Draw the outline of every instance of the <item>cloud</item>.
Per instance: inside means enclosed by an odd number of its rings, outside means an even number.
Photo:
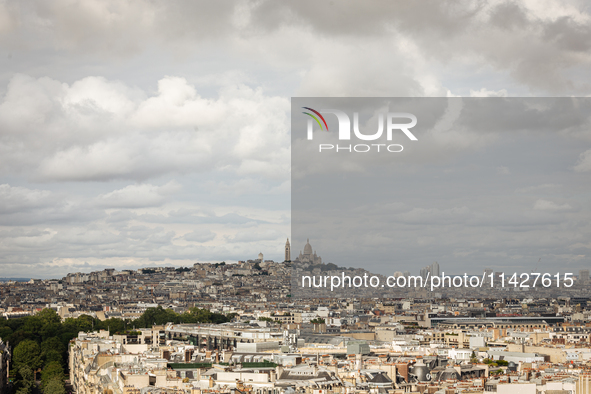
[[[74,112],[82,119],[88,117],[87,120],[92,121],[91,115],[95,114],[99,116],[103,115],[107,115],[122,117],[132,112],[135,108],[137,102],[145,98],[144,92],[138,89],[134,89],[130,88],[120,81],[109,81],[103,77],[96,77],[90,76],[75,82],[66,91],[61,103],[65,110],[70,110]]]
[[[84,203],[78,200],[77,196],[69,196],[64,193],[55,193],[48,190],[34,189],[18,186],[12,186],[8,184],[2,184],[0,187],[0,215],[2,226],[10,226],[65,223],[63,222],[78,223],[91,220],[96,220],[102,217],[104,213],[90,207],[85,207]]]
[[[526,187],[517,189],[515,192],[521,194],[531,194],[546,193],[561,189],[560,188],[564,186],[560,184],[554,184],[546,183],[544,184],[540,184]]]
[[[21,212],[25,210],[43,208],[50,205],[50,201],[56,197],[51,192],[46,190],[30,189],[22,187],[15,187],[8,184],[2,184],[0,187],[0,213],[12,213]]]
[[[403,223],[412,224],[428,224],[433,225],[437,224],[464,223],[473,215],[468,207],[453,207],[453,208],[441,210],[442,209],[435,209],[415,208],[408,212],[398,215],[398,217]]]
[[[108,208],[136,208],[160,206],[166,201],[166,196],[179,191],[181,187],[176,181],[171,181],[160,187],[149,184],[129,185],[122,189],[117,190],[104,194],[99,195],[96,200],[97,205]]]
[[[182,238],[187,241],[194,242],[199,242],[201,243],[213,240],[215,238],[216,234],[213,232],[209,230],[203,229],[199,230],[195,230],[189,233],[184,235]]]
[[[134,216],[134,218],[148,223],[183,223],[206,224],[219,224],[231,227],[250,227],[269,222],[263,220],[251,218],[237,213],[228,213],[219,215],[215,213],[196,209],[181,209],[174,211],[170,211],[162,213],[147,213]]]
[[[218,99],[206,99],[199,96],[195,88],[182,77],[165,77],[158,82],[158,92],[154,95],[128,87],[120,82],[90,76],[69,85],[47,78],[36,79],[25,75],[15,75],[9,84],[7,93],[0,105],[0,126],[6,131],[0,135],[0,163],[6,174],[20,174],[37,181],[103,181],[117,179],[143,180],[172,173],[188,174],[221,169],[243,175],[252,175],[284,180],[289,177],[288,99],[265,96],[261,90],[242,86],[227,87],[221,91]]]
[[[591,150],[588,150],[580,154],[578,162],[574,167],[573,169],[577,172],[586,172],[591,171]]]
[[[262,85],[274,85],[275,81],[289,85],[288,90],[310,95],[363,96],[445,95],[447,90],[462,89],[464,95],[502,93],[507,80],[522,92],[589,94],[591,86],[586,70],[590,64],[589,45],[591,34],[589,11],[578,1],[489,1],[464,0],[457,2],[427,0],[420,3],[374,2],[371,7],[354,1],[240,2],[221,4],[202,1],[180,1],[172,3],[161,0],[146,3],[107,1],[74,2],[67,0],[47,2],[36,0],[24,4],[12,3],[3,5],[0,41],[14,53],[33,54],[56,63],[45,67],[59,73],[58,66],[74,64],[86,68],[82,61],[93,63],[92,69],[112,70],[121,68],[126,73],[167,73],[166,69],[186,65],[189,71],[196,63],[202,75],[204,67],[219,74],[241,70],[259,80]],[[501,87],[473,83],[453,83],[467,78],[462,73],[463,68]],[[31,64],[22,56],[15,56],[19,59],[10,63],[18,71]],[[63,63],[55,62],[56,52]]]
[[[561,204],[556,203],[552,201],[540,199],[535,202],[534,207],[535,210],[546,211],[569,211],[573,210],[573,207],[567,203]]]
[[[275,230],[266,230],[264,231],[260,231],[238,232],[233,236],[228,238],[228,242],[252,242],[256,241],[277,240],[285,235]]]
[[[507,90],[505,89],[497,90],[499,91],[487,90],[486,88],[482,88],[478,91],[470,90],[470,97],[507,97],[508,95]]]
[[[508,167],[502,166],[498,166],[496,169],[497,174],[502,175],[506,175],[510,174],[510,171]]]

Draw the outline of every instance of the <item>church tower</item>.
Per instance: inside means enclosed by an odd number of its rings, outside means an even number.
[[[287,241],[285,245],[285,260],[283,260],[289,262],[291,261],[291,257],[290,244],[289,240],[287,237]]]

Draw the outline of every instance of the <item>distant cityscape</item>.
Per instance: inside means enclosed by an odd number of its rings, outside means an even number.
[[[6,373],[0,383],[4,392],[11,389],[16,372],[9,372],[14,349],[26,340],[11,329],[31,319],[52,314],[64,325],[77,325],[89,318],[92,324],[69,341],[66,387],[79,394],[163,394],[250,393],[269,394],[312,393],[446,393],[586,393],[591,380],[591,296],[588,291],[589,270],[581,270],[570,293],[548,288],[543,298],[537,290],[479,289],[431,292],[422,288],[331,293],[325,289],[303,289],[294,287],[294,276],[303,273],[322,275],[339,272],[358,274],[367,271],[324,263],[308,241],[292,261],[290,240],[286,240],[284,262],[265,260],[263,255],[236,263],[197,263],[189,267],[150,267],[133,270],[106,269],[88,273],[71,273],[60,279],[9,280],[0,282],[0,334],[0,364]],[[205,310],[228,321],[216,324],[194,317],[203,323],[179,323],[178,316],[198,316]],[[421,278],[442,275],[441,266],[436,261],[418,271]],[[146,319],[152,316],[148,327],[128,327]],[[410,270],[392,272],[395,278],[411,276]],[[170,313],[176,321],[155,321]],[[484,274],[495,274],[491,269],[485,269]]]

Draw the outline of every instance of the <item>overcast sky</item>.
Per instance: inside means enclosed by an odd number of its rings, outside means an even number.
[[[232,261],[255,258],[260,251],[270,259],[282,260],[284,239],[290,235],[290,96],[588,96],[591,92],[591,27],[588,1],[344,1],[156,1],[55,1],[0,1],[0,277],[60,277],[69,272],[88,271],[111,267],[119,269],[161,265],[190,265],[197,261]],[[591,150],[583,144],[573,147],[573,165],[583,171],[591,169]]]
[[[436,261],[446,274],[481,274],[485,268],[507,272],[568,272],[577,274],[580,269],[591,269],[591,181],[591,98],[452,98],[298,98],[292,100],[292,234],[296,247],[310,238],[313,246],[326,262],[330,261],[346,267],[362,267],[372,272],[390,275],[397,271],[418,274],[420,269]],[[307,139],[306,124],[310,118],[300,111],[306,105],[315,109],[334,108],[350,114],[358,111],[359,129],[367,135],[375,133],[379,117],[385,112],[406,112],[416,115],[417,123],[411,130],[417,141],[411,141],[401,132],[393,132],[391,142],[385,136],[375,141],[358,140],[353,133],[350,140],[337,140],[338,124],[334,115],[324,113],[330,133],[316,128],[311,141]],[[389,153],[384,146],[389,144],[400,144],[391,149],[400,153]],[[359,151],[349,153],[345,148],[352,144]],[[325,147],[337,145],[341,148],[338,153]],[[369,144],[383,144],[380,152]]]

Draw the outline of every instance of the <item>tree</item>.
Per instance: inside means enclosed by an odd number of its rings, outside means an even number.
[[[155,308],[147,308],[145,312],[139,318],[134,321],[134,325],[137,327],[144,328],[152,327],[153,324],[161,325],[169,322],[177,324],[180,323],[180,315],[176,313],[170,309],[165,309],[161,307],[163,306],[159,306]]]
[[[32,392],[32,386],[22,386],[24,387],[20,387],[14,392],[17,394],[31,394]]]
[[[42,372],[41,377],[42,386],[45,387],[52,381],[56,379],[62,381],[64,377],[64,370],[59,362],[55,361],[48,363]]]
[[[58,321],[58,323],[52,322],[46,322],[48,323],[44,323],[43,327],[39,333],[41,335],[41,339],[44,340],[54,337],[58,334],[61,329],[61,325]]]
[[[15,378],[13,382],[13,394],[31,394],[40,392],[35,388],[33,371],[43,367],[42,376],[43,392],[51,394],[65,394],[64,385],[59,381],[65,378],[64,369],[66,365],[68,346],[70,341],[78,336],[79,331],[85,332],[103,329],[109,329],[111,333],[122,333],[133,327],[150,327],[154,324],[175,323],[213,323],[217,324],[232,321],[236,313],[230,314],[214,313],[207,309],[193,308],[181,315],[170,309],[165,309],[160,306],[156,308],[148,308],[142,316],[134,321],[127,321],[115,318],[102,321],[87,315],[83,315],[77,318],[69,318],[62,322],[58,314],[53,310],[48,308],[33,316],[6,320],[0,319],[0,338],[13,344],[12,364],[13,368],[11,372]]]
[[[15,382],[14,387],[15,393],[20,394],[31,394],[33,389],[34,383],[34,378],[32,369],[28,366],[25,365],[20,367],[17,371],[17,378]]]
[[[36,337],[34,333],[22,329],[22,322],[21,325],[14,328],[13,329],[13,333],[9,338],[5,338],[13,345],[14,349],[21,342],[27,339],[36,339]]]
[[[60,317],[55,310],[49,308],[45,308],[35,316],[39,317],[45,324],[52,323],[58,323],[62,322]]]
[[[53,350],[62,353],[67,350],[62,341],[57,337],[52,337],[45,340],[41,343],[41,349],[42,353],[46,353],[49,351]]]
[[[63,361],[63,352],[60,352],[56,350],[49,350],[45,352],[43,352],[43,357],[45,361],[45,366],[53,362],[57,362],[61,365]]]
[[[80,315],[79,317],[75,319],[75,322],[79,331],[83,331],[87,332],[92,330],[94,326],[94,320],[95,320],[92,316],[86,315]]]
[[[44,394],[65,394],[66,392],[63,382],[59,379],[57,378],[53,378],[55,379],[52,379],[44,386],[43,391]]]
[[[34,340],[26,339],[19,343],[19,345],[14,349],[13,356],[13,361],[16,367],[24,366],[28,366],[34,370],[41,367],[42,362],[41,355],[41,351],[39,346]]]
[[[116,333],[121,333],[125,331],[125,324],[124,320],[116,318],[110,318],[103,321],[99,321],[95,322],[95,329],[99,330],[101,329],[108,330],[111,334]]]
[[[26,366],[21,366],[18,371],[19,376],[22,381],[27,382],[33,383],[34,379],[33,372],[31,368],[31,367],[24,365]]]
[[[0,327],[0,338],[8,338],[13,332],[11,328],[9,327]]]
[[[212,323],[217,324],[224,323],[228,322],[232,320],[233,316],[216,313],[212,313],[212,312],[206,309],[201,309],[197,307],[192,307],[187,314],[186,312],[179,316],[183,323]]]

